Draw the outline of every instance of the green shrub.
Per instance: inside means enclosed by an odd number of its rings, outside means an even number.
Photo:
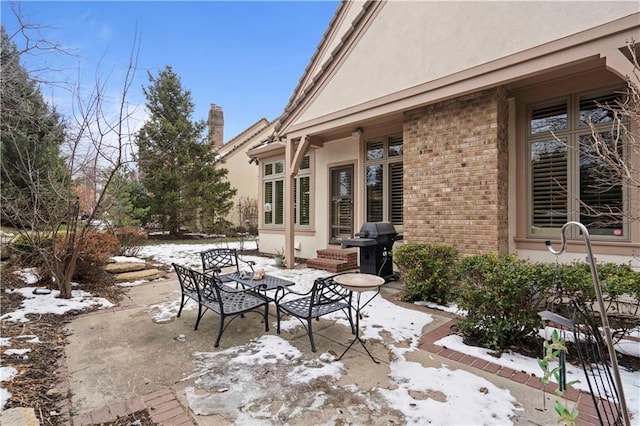
[[[455,284],[455,267],[459,254],[455,248],[443,245],[431,244],[409,243],[394,249],[394,261],[398,265],[400,274],[404,282],[404,288],[405,292],[403,297],[404,301],[428,301],[440,304],[446,304],[452,300],[452,289]]]
[[[73,251],[79,250],[77,264],[72,279],[83,282],[97,281],[104,278],[104,272],[103,268],[109,257],[119,254],[120,244],[117,238],[110,233],[97,231],[89,231],[82,242],[73,234],[69,234],[68,239],[61,231],[54,240],[53,235],[34,234],[29,237],[22,235],[16,238],[12,246],[14,252],[18,254],[21,267],[38,267],[43,281],[50,281],[54,275],[50,267],[55,258],[57,262],[66,262]],[[69,251],[67,241],[72,241],[72,247]]]
[[[612,263],[597,263],[597,269],[601,290],[606,301],[606,308],[613,309],[618,309],[618,303],[622,297],[627,304],[639,306],[640,302],[640,273],[633,271],[629,265]],[[589,311],[597,302],[595,288],[590,267],[587,263],[577,261],[570,264],[559,265],[557,282],[554,288],[555,301],[566,305],[570,300],[574,300]]]
[[[482,255],[469,257],[461,260],[458,265],[459,275],[461,280],[457,300],[459,307],[467,311],[466,317],[458,319],[457,324],[458,330],[484,347],[499,350],[519,343],[523,339],[536,333],[540,325],[538,312],[545,309],[555,273],[555,264],[530,264],[513,256]]]
[[[603,293],[612,300],[620,299],[620,296],[625,295],[629,297],[637,303],[640,302],[640,272],[634,272],[628,264],[603,263],[605,264],[598,264],[597,268]]]

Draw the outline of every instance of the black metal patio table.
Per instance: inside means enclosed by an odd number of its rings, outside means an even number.
[[[273,298],[268,296],[266,292],[276,290],[280,287],[286,288],[295,284],[294,282],[273,276],[265,274],[263,278],[259,279],[254,279],[254,273],[241,273],[235,272],[230,274],[226,274],[225,277],[241,285],[245,288],[250,288],[258,292],[262,293],[265,297],[271,301],[275,301]]]

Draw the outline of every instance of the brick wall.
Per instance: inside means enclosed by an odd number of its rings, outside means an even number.
[[[506,253],[508,249],[508,219],[507,212],[508,190],[508,107],[506,93],[502,87],[464,96],[407,112],[404,118],[404,237],[407,242],[441,243],[457,247],[464,254]]]

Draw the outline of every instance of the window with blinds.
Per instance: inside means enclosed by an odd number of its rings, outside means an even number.
[[[392,224],[403,224],[403,162],[394,162],[389,164],[389,189],[390,187],[389,196],[390,197],[389,204],[389,219]]]
[[[607,106],[614,107],[621,101],[621,97],[619,93],[609,93],[609,94],[598,96],[590,96],[580,97],[579,104],[580,111],[578,119],[579,121],[579,126],[584,127],[589,126],[589,123],[596,124],[594,125],[612,122],[614,118],[612,108],[606,108]]]
[[[284,160],[278,160],[264,164],[263,183],[263,195],[264,199],[263,216],[264,225],[284,226]],[[305,156],[301,164],[300,170],[294,181],[294,224],[301,226],[309,226],[311,222],[311,199],[310,195],[311,177],[311,165],[310,156]]]
[[[535,233],[543,232],[551,228],[561,228],[567,221],[567,174],[568,168],[566,139],[558,141],[553,139],[531,143],[532,199],[532,227]]]
[[[579,183],[580,189],[581,210],[580,215],[582,224],[594,230],[589,232],[604,235],[621,232],[623,226],[622,219],[623,205],[622,186],[617,177],[613,175],[611,170],[603,159],[596,154],[594,147],[595,139],[590,133],[579,137],[580,143],[580,179]],[[614,145],[614,138],[611,132],[604,132],[599,134],[598,140],[609,145],[609,149],[616,149]]]
[[[400,226],[403,222],[403,140],[401,134],[365,141],[365,169],[366,199],[366,221],[371,222],[387,221]]]
[[[542,107],[533,110],[530,123],[530,134],[534,135],[552,131],[566,130],[568,127],[567,104],[565,100],[560,104]]]
[[[629,238],[624,222],[625,193],[603,158],[596,150],[592,131],[596,131],[598,143],[622,155],[620,147],[615,145],[619,139],[611,135],[610,128],[614,113],[606,106],[616,106],[621,100],[619,92],[613,91],[591,94],[576,94],[559,101],[532,106],[529,110],[529,174],[530,208],[529,212],[530,234],[537,236],[557,236],[562,226],[569,221],[578,221],[587,226],[591,235],[610,238]],[[572,238],[580,237],[576,233]]]
[[[270,181],[264,183],[264,203],[265,203],[263,208],[264,212],[264,224],[273,224],[273,186],[274,182]]]
[[[382,164],[372,165],[366,166],[366,176],[367,222],[380,222],[384,220],[384,206],[383,173],[384,173]]]
[[[299,213],[296,214],[297,220],[297,225],[310,225],[310,176],[305,176],[297,179],[296,182],[299,186],[299,190],[296,190],[296,195],[300,202],[295,204],[299,206]]]

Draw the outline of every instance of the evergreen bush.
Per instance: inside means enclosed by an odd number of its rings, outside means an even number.
[[[467,315],[457,321],[458,331],[475,341],[478,345],[497,350],[504,349],[522,342],[525,338],[536,334],[540,326],[538,312],[545,309],[555,274],[555,264],[531,264],[514,256],[480,255],[464,258],[459,263],[460,284],[457,300],[459,307],[467,311]]]
[[[408,301],[428,301],[440,304],[446,304],[453,300],[452,289],[455,284],[455,266],[459,256],[457,249],[449,246],[435,244],[409,243],[394,249],[394,260],[399,268],[399,272],[404,282],[404,291],[403,300]]]

